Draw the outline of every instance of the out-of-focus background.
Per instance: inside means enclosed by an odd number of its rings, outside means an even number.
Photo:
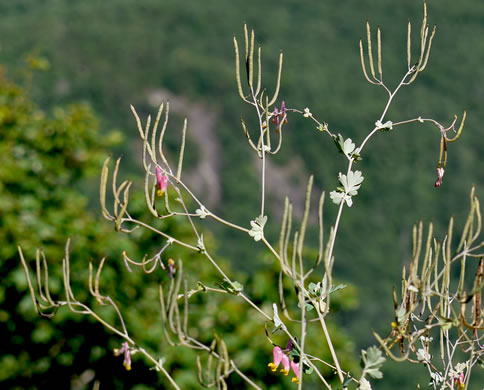
[[[122,342],[90,319],[61,310],[52,321],[35,316],[17,254],[17,243],[21,244],[27,258],[34,259],[36,247],[43,246],[50,261],[53,292],[60,291],[60,263],[67,238],[72,238],[73,283],[79,299],[89,302],[86,280],[88,259],[109,256],[102,286],[123,305],[132,333],[160,356],[169,351],[160,329],[156,287],[167,275],[149,276],[126,272],[119,253],[126,250],[139,258],[163,245],[145,231],[126,238],[114,233],[111,224],[101,219],[98,203],[98,178],[104,157],[124,155],[121,170],[123,178],[132,178],[142,193],[139,135],[128,105],[132,103],[143,118],[155,113],[162,100],[170,99],[171,113],[166,145],[175,159],[184,116],[188,118],[185,178],[203,202],[226,219],[245,226],[259,214],[259,172],[256,158],[248,147],[240,125],[240,116],[254,129],[256,116],[239,98],[235,85],[233,35],[243,42],[243,23],[254,29],[262,50],[263,82],[270,94],[274,89],[279,51],[284,50],[284,64],[279,103],[284,100],[288,108],[309,109],[319,120],[327,122],[332,131],[361,142],[374,125],[386,103],[385,91],[367,83],[361,72],[358,42],[366,33],[365,21],[382,29],[384,81],[393,88],[406,71],[406,22],[412,21],[414,55],[416,59],[423,7],[419,0],[401,2],[380,0],[302,1],[296,0],[238,1],[114,0],[110,1],[20,0],[0,2],[0,268],[2,280],[0,287],[0,383],[7,388],[46,388],[56,384],[59,388],[88,389],[99,379],[102,388],[152,388],[165,383],[141,361],[135,361],[132,372],[126,372],[110,352]],[[395,122],[420,116],[448,124],[466,108],[467,120],[461,140],[449,145],[448,160],[442,187],[434,188],[440,141],[439,130],[428,124],[411,124],[378,135],[368,144],[359,167],[366,179],[352,209],[345,209],[336,249],[336,278],[350,286],[335,298],[336,307],[331,323],[347,369],[358,366],[358,350],[375,343],[371,330],[386,333],[392,320],[392,286],[399,287],[401,271],[410,258],[412,225],[420,220],[433,221],[437,237],[443,238],[451,214],[460,228],[467,213],[469,189],[475,184],[478,196],[484,191],[482,111],[484,76],[484,3],[476,0],[441,0],[428,3],[429,23],[438,25],[427,70],[397,96],[386,118]],[[268,162],[268,238],[276,241],[285,195],[293,201],[297,219],[301,215],[306,181],[314,173],[315,193],[333,190],[345,162],[328,136],[317,131],[311,121],[289,114],[281,153]],[[227,337],[229,348],[245,370],[271,388],[291,388],[286,379],[267,373],[271,346],[265,340],[262,320],[246,312],[238,300],[208,297],[198,300],[218,313],[204,319],[205,310],[195,308],[192,332],[209,341],[214,327]],[[257,302],[264,306],[276,300],[274,272],[278,267],[251,238],[206,222],[206,234],[221,263],[241,280]],[[388,364],[376,389],[415,388],[416,377],[426,387],[426,370],[422,367]],[[195,353],[170,349],[167,365],[184,389],[198,388],[194,366]],[[174,248],[166,255],[183,259],[193,283],[203,278],[216,282],[215,272],[197,256]],[[191,240],[190,230],[181,219],[158,226]],[[130,203],[136,214],[149,220],[140,194]],[[333,223],[337,209],[329,200],[325,206],[325,225]],[[322,337],[314,332],[315,345],[328,354]],[[308,241],[317,248],[316,232],[311,228]]]

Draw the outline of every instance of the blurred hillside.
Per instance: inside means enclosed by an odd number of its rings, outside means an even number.
[[[328,123],[331,130],[360,142],[373,127],[386,102],[386,92],[368,84],[361,73],[358,42],[365,33],[365,21],[382,28],[384,78],[392,88],[406,71],[406,21],[412,20],[415,51],[422,12],[422,1],[346,0],[331,2],[290,0],[181,2],[174,0],[115,0],[109,2],[56,0],[0,2],[0,61],[9,76],[24,83],[30,76],[23,71],[25,59],[45,58],[51,66],[47,71],[35,74],[30,93],[44,108],[81,100],[89,101],[101,118],[106,133],[114,128],[122,130],[127,139],[119,151],[125,154],[124,168],[139,173],[139,142],[128,104],[134,104],[143,115],[154,112],[160,99],[169,97],[173,107],[168,141],[176,150],[183,116],[189,117],[188,173],[202,200],[213,203],[222,216],[245,226],[259,211],[258,171],[254,155],[250,155],[238,120],[242,115],[252,129],[255,117],[239,99],[234,78],[233,34],[241,40],[244,22],[255,29],[257,41],[262,45],[265,86],[273,92],[279,51],[285,52],[281,97],[288,107],[302,109],[308,106],[317,118]],[[468,207],[468,194],[473,183],[479,195],[484,193],[484,173],[481,160],[484,148],[481,126],[484,77],[484,3],[477,0],[429,1],[429,23],[438,25],[428,67],[413,85],[401,91],[387,117],[394,122],[420,116],[433,118],[446,125],[466,108],[467,120],[462,138],[450,147],[443,187],[433,188],[440,141],[438,130],[428,124],[404,126],[375,137],[366,149],[360,167],[366,179],[353,208],[345,210],[336,251],[336,277],[354,283],[360,291],[361,309],[340,320],[362,347],[374,342],[370,329],[388,329],[388,323],[377,322],[392,312],[391,287],[399,284],[401,268],[409,260],[412,225],[419,220],[434,221],[438,237],[444,235],[449,216],[455,215],[458,227]],[[276,238],[284,191],[301,207],[303,189],[310,174],[314,172],[316,189],[331,191],[337,186],[337,175],[345,163],[328,137],[319,133],[310,122],[290,115],[283,150],[270,164],[269,191],[273,191],[269,227]],[[242,242],[230,232],[215,229],[220,253],[232,260],[235,267],[253,271],[264,264],[250,262],[259,246]],[[327,226],[334,221],[336,207],[327,201],[325,212]]]

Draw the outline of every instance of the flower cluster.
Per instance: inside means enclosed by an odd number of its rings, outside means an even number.
[[[291,368],[295,376],[292,378],[292,382],[299,383],[299,377],[300,369],[299,364],[290,359],[288,355],[292,348],[287,348],[286,350],[282,350],[279,346],[275,346],[273,350],[273,362],[269,363],[268,365],[274,373],[278,368],[281,363],[283,368],[279,371],[288,376],[290,370]]]

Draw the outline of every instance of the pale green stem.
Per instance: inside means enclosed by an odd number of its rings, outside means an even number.
[[[306,362],[314,371],[325,386],[327,389],[332,390],[332,389],[331,385],[327,382],[319,370],[314,364],[311,360],[307,359]],[[297,346],[298,345],[295,339],[285,326],[284,326],[282,330],[283,330],[295,346]]]
[[[139,352],[140,352],[145,356],[153,363],[155,364],[157,370],[158,370],[163,373],[175,389],[180,390],[181,390],[174,380],[170,375],[165,369],[162,364],[155,359],[147,352],[142,348],[138,348]]]
[[[207,210],[209,216],[221,223],[227,226],[244,232],[247,233],[249,232],[249,229],[243,227],[232,223],[227,221],[220,217]]]
[[[286,267],[284,263],[277,252],[267,240],[263,235],[262,240],[262,241],[271,252],[274,255],[281,265],[281,268],[282,266],[284,272],[288,275],[292,274],[291,273],[290,269]]]
[[[123,218],[123,221],[136,224],[154,232],[155,233],[160,235],[166,238],[174,243],[187,248],[195,251],[199,251],[199,248],[195,246],[186,243],[182,241],[178,240],[159,230],[141,221],[131,218]]]
[[[259,121],[260,134],[261,148],[262,161],[261,186],[261,216],[264,216],[265,206],[265,173],[266,169],[265,165],[266,154],[264,140],[264,133],[262,115],[260,112],[256,97],[251,86],[251,93],[253,100],[254,107],[256,108],[257,114]],[[269,126],[269,124],[266,125]]]
[[[326,339],[327,340],[329,349],[335,365],[340,382],[343,383],[344,381],[344,377],[334,348],[331,339],[329,332],[327,328],[326,323],[323,317],[321,315],[319,316],[321,325]]]
[[[304,288],[305,283],[304,276],[304,271],[303,267],[302,254],[299,255],[300,276],[301,290],[300,288],[299,298],[301,310],[301,330],[300,353],[301,359],[299,365],[299,379],[298,390],[302,390],[303,380],[303,363],[305,359],[303,361],[304,353],[304,349],[306,334],[306,306],[304,300],[305,289]]]
[[[249,229],[242,227],[227,221],[220,217],[219,217],[207,209],[202,203],[185,184],[181,180],[178,182],[189,195],[200,207],[204,207],[208,214],[210,216],[219,222],[235,229],[248,233]],[[192,213],[188,215],[192,216]]]
[[[398,86],[396,88],[393,93],[391,93],[381,116],[379,120],[381,122],[384,118],[392,102],[395,95],[404,84],[405,79],[413,72],[408,71],[402,79]],[[344,202],[342,201],[339,206],[338,212],[334,226],[334,233],[333,237],[336,237],[338,230],[342,212],[344,206]],[[380,128],[375,127],[366,137],[359,148],[360,155],[365,145],[369,140]],[[330,262],[333,254],[335,238],[331,242],[327,257]],[[354,160],[350,159],[348,164],[347,175],[350,171]]]

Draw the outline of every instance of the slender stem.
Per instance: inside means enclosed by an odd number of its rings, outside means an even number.
[[[273,320],[273,318],[266,313],[261,309],[254,303],[244,294],[241,292],[239,292],[238,296],[242,297],[244,300],[258,312],[267,320],[272,322]]]
[[[331,339],[329,332],[327,328],[326,323],[323,317],[320,315],[319,317],[322,328],[330,350],[330,352],[334,362],[340,382],[343,383],[344,381],[344,377],[334,348]]]
[[[282,260],[280,256],[277,252],[267,240],[263,235],[262,240],[262,241],[271,252],[274,255],[281,265],[281,267],[286,274],[289,275],[291,274],[291,271],[285,264]]]
[[[402,79],[399,84],[393,92],[388,95],[390,95],[387,102],[385,107],[380,117],[379,121],[382,122],[392,102],[394,97],[401,87],[405,84],[405,79],[414,72],[410,69]],[[342,212],[344,206],[344,202],[342,201],[339,206],[338,212],[334,226],[334,233],[333,237],[336,237],[338,230]],[[364,147],[369,140],[380,128],[376,127],[366,136],[359,148],[360,154]],[[333,254],[335,238],[330,242],[330,246],[327,258],[330,263]],[[347,174],[350,172],[354,159],[350,158],[348,165]]]
[[[251,85],[251,93],[253,101],[254,106],[256,110],[259,121],[260,134],[261,152],[262,159],[261,188],[261,216],[264,216],[265,206],[265,186],[266,156],[266,152],[264,140],[264,130],[262,116],[259,107],[257,103],[257,98],[253,91],[253,87]],[[269,124],[266,125],[269,126]]]
[[[308,359],[306,362],[314,371],[317,375],[326,388],[330,390],[332,389],[331,385],[326,381],[324,377],[316,366],[312,361]],[[283,330],[292,342],[295,347],[299,348],[298,344],[295,339],[285,326],[284,325]]]
[[[334,226],[334,233],[333,233],[329,248],[327,257],[329,265],[330,264],[331,264],[334,247],[334,244],[336,240],[336,233],[337,233],[344,205],[344,201],[340,203]],[[351,163],[350,162],[349,167],[351,167]]]
[[[299,365],[299,371],[300,377],[299,379],[298,390],[302,390],[303,380],[303,372],[304,374],[303,366],[305,359],[303,361],[304,354],[304,350],[306,334],[306,325],[307,327],[306,318],[306,308],[304,296],[305,292],[304,285],[305,285],[303,263],[301,254],[297,257],[299,257],[300,275],[300,279],[301,287],[299,295],[299,301],[301,309],[301,330],[300,353],[301,359]]]
[[[220,217],[219,217],[207,209],[202,203],[185,184],[182,180],[178,182],[189,195],[199,206],[205,208],[203,209],[207,210],[208,215],[215,219],[215,220],[235,229],[246,232],[246,233],[250,230],[232,223],[227,221]],[[177,215],[185,215],[195,216],[195,215],[188,213],[189,214],[180,213],[176,213],[174,212],[170,214]]]
[[[169,373],[166,370],[163,366],[163,364],[152,357],[147,351],[142,348],[138,348],[138,351],[148,358],[151,362],[155,364],[157,370],[158,370],[163,373],[176,390],[181,390]]]
[[[238,368],[234,363],[232,360],[230,362],[235,372],[241,377],[248,383],[253,387],[259,390],[262,390],[262,388],[261,388],[254,382],[241,371]]]
[[[137,225],[141,226],[158,234],[170,240],[174,243],[192,250],[197,251],[199,250],[199,248],[195,246],[186,243],[182,241],[178,240],[167,234],[141,221],[131,218],[123,218],[123,221],[133,223]]]
[[[228,221],[227,221],[220,217],[207,210],[208,211],[208,215],[219,222],[227,226],[244,232],[247,233],[249,232],[249,229],[243,227],[232,223]]]

